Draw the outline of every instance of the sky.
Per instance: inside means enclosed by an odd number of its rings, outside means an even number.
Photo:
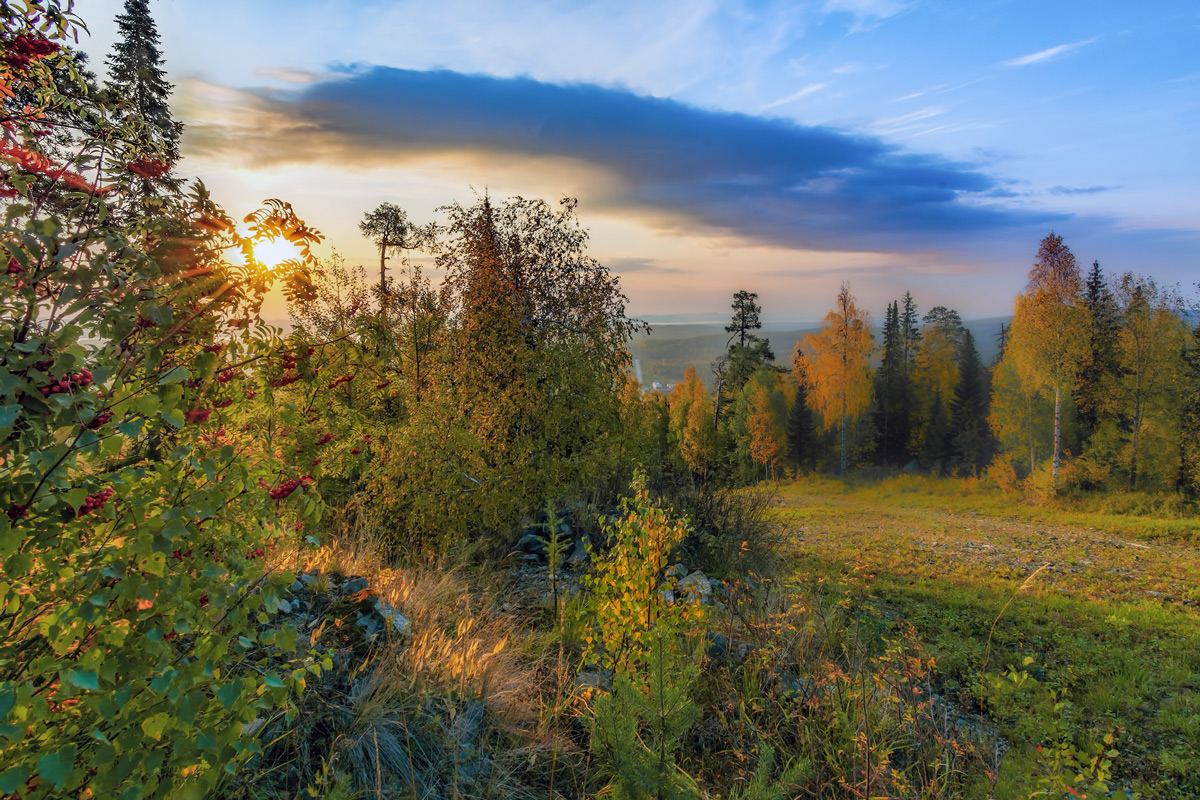
[[[332,2],[325,0],[156,0],[152,5],[173,94],[172,111],[186,126],[179,174],[202,178],[231,215],[242,216],[270,196],[287,200],[349,263],[370,265],[377,257],[356,224],[382,201],[397,204],[418,222],[439,219],[438,207],[482,196],[578,197],[581,222],[591,231],[589,253],[619,274],[633,314],[651,319],[724,319],[734,291],[757,291],[765,320],[815,321],[829,309],[842,281],[879,318],[888,302],[910,290],[921,309],[945,304],[968,318],[1008,315],[1044,235],[1061,235],[1085,269],[1096,259],[1110,276],[1127,271],[1151,275],[1194,298],[1200,269],[1200,9],[1195,0],[1055,0],[834,0],[742,2],[707,0]],[[80,0],[75,7],[91,32],[80,41],[100,73],[114,39],[120,0]],[[266,316],[284,313],[277,298]]]

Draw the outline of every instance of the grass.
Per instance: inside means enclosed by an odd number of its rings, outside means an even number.
[[[803,481],[782,487],[776,518],[791,534],[789,547],[795,570],[830,579],[865,570],[875,576],[868,596],[886,618],[909,622],[937,661],[936,686],[963,708],[983,709],[1012,745],[997,777],[996,797],[1024,796],[1040,755],[1035,748],[1061,732],[1081,747],[1116,729],[1115,785],[1140,792],[1143,797],[1192,797],[1200,795],[1200,613],[1195,605],[1200,577],[1200,553],[1172,542],[1195,541],[1196,520],[1127,513],[1153,507],[1142,497],[1106,508],[1098,501],[1072,500],[1043,505],[1024,504],[977,486],[965,492],[963,482],[904,477],[861,486],[826,480]],[[1010,597],[1012,602],[995,626],[987,672],[999,673],[1011,666],[1033,678],[1017,693],[998,694],[983,675],[988,630]],[[1012,595],[1033,571],[1049,564],[1022,592]]]

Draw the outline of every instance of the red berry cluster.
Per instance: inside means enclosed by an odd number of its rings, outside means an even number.
[[[193,424],[202,423],[207,421],[213,409],[196,409],[186,412],[185,417],[187,424]]]
[[[218,383],[223,384],[221,385],[228,383],[236,377],[235,371],[230,369],[219,372],[217,376]]]
[[[32,61],[43,58],[58,52],[59,48],[58,44],[41,37],[19,34],[10,42],[6,42],[5,53],[0,59],[7,66],[15,72],[25,72]]]
[[[300,479],[290,479],[283,482],[276,488],[269,490],[268,495],[275,500],[282,500],[287,498],[297,489],[302,485],[308,484],[312,482],[312,478],[307,475]]]
[[[353,380],[353,376],[347,376],[342,376],[329,383],[327,389],[333,389],[342,384],[347,383]]]
[[[20,265],[15,258],[10,258],[7,264],[6,275],[19,275],[24,273],[24,269]]]
[[[260,557],[264,556],[264,551],[260,548],[256,547],[253,551],[248,551],[246,555],[247,559],[253,560]]]
[[[376,384],[376,389],[381,389],[385,388],[391,384],[391,380],[386,380]]]
[[[291,374],[285,374],[271,381],[270,385],[277,388],[289,385],[299,380],[301,376],[295,372]]]
[[[218,409],[223,408],[230,406],[233,402],[232,398],[227,398],[213,403],[213,407]]]
[[[157,323],[147,318],[143,317],[139,314],[136,323],[136,328],[143,329],[157,327]]]
[[[65,375],[60,379],[40,388],[41,394],[47,397],[56,394],[69,392],[76,387],[85,388],[91,385],[93,381],[92,373],[88,369],[84,369],[73,375]]]
[[[14,504],[8,508],[7,512],[10,522],[14,523],[18,520],[28,515],[28,507],[24,505]]]
[[[176,549],[171,553],[171,558],[182,561],[185,558],[190,557],[192,553],[192,549],[190,547],[186,552],[182,552],[181,549]]]
[[[222,352],[225,346],[219,343],[215,344],[208,345],[203,348],[204,352],[211,353],[218,353]]]
[[[103,508],[108,500],[114,493],[113,489],[107,488],[97,493],[86,497],[82,506],[78,509],[77,516],[83,516]]]
[[[326,432],[316,443],[317,446],[322,446],[326,444],[331,441],[333,437],[332,433]]]
[[[84,426],[88,430],[96,430],[109,422],[113,416],[113,412],[105,410],[99,413],[89,422]]]

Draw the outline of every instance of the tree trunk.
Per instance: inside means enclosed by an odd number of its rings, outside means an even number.
[[[841,417],[840,430],[841,452],[841,466],[840,473],[843,477],[846,472],[846,422],[847,414],[845,406],[845,402],[843,402],[843,409]]]
[[[386,281],[386,246],[382,243],[380,246],[380,287],[381,299],[386,296],[387,292]]]
[[[1052,479],[1052,485],[1056,487],[1059,472],[1060,448],[1060,428],[1061,406],[1061,390],[1056,387],[1055,392],[1054,433]]]

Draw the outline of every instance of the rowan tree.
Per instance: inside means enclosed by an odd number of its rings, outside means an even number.
[[[1198,320],[1182,353],[1183,368],[1181,397],[1180,466],[1179,488],[1188,496],[1194,498],[1200,495],[1200,322]]]
[[[864,410],[870,402],[871,386],[869,361],[873,348],[873,335],[871,331],[869,314],[857,307],[848,283],[844,283],[838,293],[835,306],[823,319],[821,332],[807,335],[797,344],[793,359],[793,373],[797,381],[806,384],[813,407],[821,414],[826,431],[838,427],[841,454],[839,471],[845,475],[847,456],[847,424]]]
[[[1052,481],[1057,486],[1062,438],[1062,407],[1064,394],[1070,395],[1088,347],[1087,320],[1082,291],[1083,284],[1074,256],[1059,236],[1051,233],[1042,241],[1025,290],[1016,300],[1007,351],[1013,357],[1023,382],[1046,390],[1054,399],[1054,428],[1052,450]]]

